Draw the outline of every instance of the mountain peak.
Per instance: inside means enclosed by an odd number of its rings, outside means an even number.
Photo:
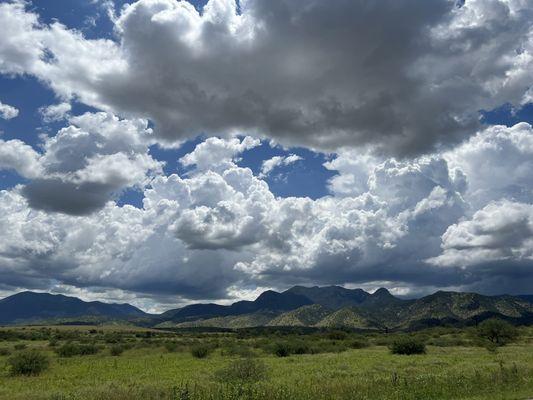
[[[376,296],[384,297],[387,296],[393,296],[388,289],[382,287],[378,289],[371,295]]]

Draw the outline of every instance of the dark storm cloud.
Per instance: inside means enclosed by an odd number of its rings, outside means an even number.
[[[192,7],[170,1],[142,0],[125,10],[118,21],[122,50],[129,67],[125,74],[106,76],[96,90],[101,102],[121,111],[150,116],[156,123],[161,139],[169,141],[206,132],[212,134],[237,130],[267,135],[283,142],[330,150],[370,144],[389,154],[409,155],[427,152],[439,146],[455,143],[472,134],[479,125],[478,109],[498,106],[502,101],[519,102],[529,87],[517,71],[515,80],[507,78],[516,67],[517,49],[528,46],[531,9],[512,10],[505,2],[475,3],[458,9],[453,1],[443,0],[424,2],[412,0],[378,1],[311,1],[304,4],[283,0],[262,1],[250,0],[243,4],[238,16],[231,1],[211,1],[200,17]]]
[[[54,179],[37,179],[23,187],[22,193],[26,198],[30,207],[42,210],[56,212],[60,212],[71,215],[84,215],[89,214],[103,207],[110,198],[116,186],[107,184],[95,183],[85,183],[77,184]]]

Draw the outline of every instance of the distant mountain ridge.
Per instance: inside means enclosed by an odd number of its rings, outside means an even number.
[[[497,317],[519,324],[533,324],[533,302],[529,296],[486,296],[474,293],[447,292],[441,291],[418,299],[406,300],[395,297],[384,287],[371,294],[361,289],[347,289],[339,286],[315,287],[295,286],[281,293],[270,291],[264,293],[254,301],[238,302],[228,306],[212,305],[193,305],[175,310],[170,310],[158,317],[159,321],[155,326],[185,328],[195,327],[242,328],[260,326],[301,326],[321,328],[346,328],[370,330],[409,330],[441,325],[470,325],[491,317]]]
[[[80,317],[98,317],[102,319],[127,319],[145,317],[148,315],[139,309],[129,304],[112,304],[95,301],[91,302],[86,302],[74,297],[70,297],[58,294],[39,293],[26,291],[18,293],[0,300],[0,325],[4,325],[18,323],[28,323],[51,320],[66,319],[70,319]]]
[[[128,304],[110,304],[98,302],[85,302],[77,298],[43,293],[23,292],[0,300],[0,325],[37,323],[45,321],[99,319],[103,321],[118,320],[146,326],[164,328],[226,328],[233,329],[263,326],[331,328],[346,328],[366,330],[408,330],[443,325],[470,325],[491,317],[498,317],[517,324],[533,324],[533,297],[528,295],[520,296],[486,296],[474,293],[450,292],[441,291],[418,299],[406,300],[395,297],[384,287],[371,294],[361,289],[347,289],[339,286],[313,287],[295,286],[283,292],[265,291],[255,301],[239,301],[230,305],[209,304],[194,304],[170,310],[158,315],[150,315]]]

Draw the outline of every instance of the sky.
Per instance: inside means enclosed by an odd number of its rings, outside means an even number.
[[[128,302],[153,313],[195,302],[226,302],[253,298],[265,289],[284,290],[293,285],[340,285],[371,290],[384,286],[399,296],[417,297],[439,290],[475,291],[486,294],[531,294],[533,278],[533,5],[529,0],[473,0],[459,1],[280,0],[214,0],[193,2],[170,0],[25,0],[0,0],[0,297],[24,290],[45,291],[111,302]]]

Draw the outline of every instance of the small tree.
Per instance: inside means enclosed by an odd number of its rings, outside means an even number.
[[[37,375],[47,369],[49,365],[49,360],[47,356],[35,350],[26,350],[28,351],[23,351],[12,356],[8,359],[8,364],[10,367],[12,375]]]
[[[518,336],[518,332],[517,328],[503,320],[497,319],[488,319],[479,324],[477,328],[477,336],[483,340],[487,341],[490,346],[503,346],[515,340]]]

